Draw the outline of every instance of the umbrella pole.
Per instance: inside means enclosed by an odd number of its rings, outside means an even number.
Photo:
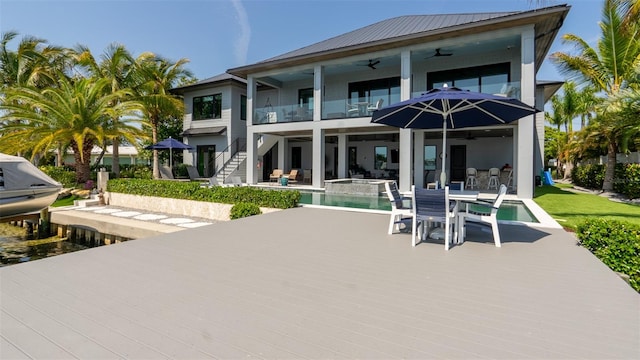
[[[172,149],[171,147],[169,148],[170,152],[170,159],[169,157],[170,163],[170,167],[171,171],[173,170],[172,165]]]
[[[446,132],[447,128],[446,119],[446,115],[443,115],[443,130],[442,151],[442,156],[441,160],[442,164],[442,170],[440,176],[440,187],[443,189],[447,181],[446,166]]]

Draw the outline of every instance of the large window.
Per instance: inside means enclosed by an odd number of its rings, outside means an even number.
[[[385,146],[377,146],[374,148],[375,156],[374,169],[377,170],[386,170],[387,168],[387,147]]]
[[[427,81],[428,89],[440,88],[445,84],[463,89],[472,91],[492,94],[501,92],[501,88],[510,81],[510,63],[497,64],[482,66],[458,69],[442,71],[427,73]]]
[[[395,103],[400,101],[400,77],[393,77],[391,78],[379,79],[359,82],[349,83],[349,100],[351,104],[360,103],[376,104],[381,98],[382,100],[381,106],[384,106]]]
[[[241,95],[240,98],[240,119],[242,120],[246,120],[247,118],[247,96],[245,95]]]
[[[193,97],[193,120],[213,119],[217,119],[221,118],[221,112],[222,94],[216,94],[199,97]]]

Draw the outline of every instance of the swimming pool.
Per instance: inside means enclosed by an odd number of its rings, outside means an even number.
[[[386,196],[368,196],[356,195],[326,194],[322,192],[308,192],[300,191],[301,195],[300,202],[301,205],[309,205],[352,208],[387,211],[391,210],[390,202]],[[539,222],[536,218],[526,206],[525,204],[519,201],[504,201],[500,207],[498,214],[498,220],[538,223]]]

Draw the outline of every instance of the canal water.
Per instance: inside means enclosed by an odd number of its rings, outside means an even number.
[[[0,223],[0,267],[36,260],[71,252],[87,249],[88,247],[80,244],[76,244],[60,238],[56,236],[43,239],[30,239],[27,235],[26,229],[4,223]]]

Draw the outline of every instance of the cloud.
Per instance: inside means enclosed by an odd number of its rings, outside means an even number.
[[[247,54],[251,36],[251,29],[246,11],[241,1],[239,0],[231,0],[237,15],[238,22],[240,27],[239,38],[238,38],[234,48],[235,60],[238,65],[245,65],[247,61]]]

